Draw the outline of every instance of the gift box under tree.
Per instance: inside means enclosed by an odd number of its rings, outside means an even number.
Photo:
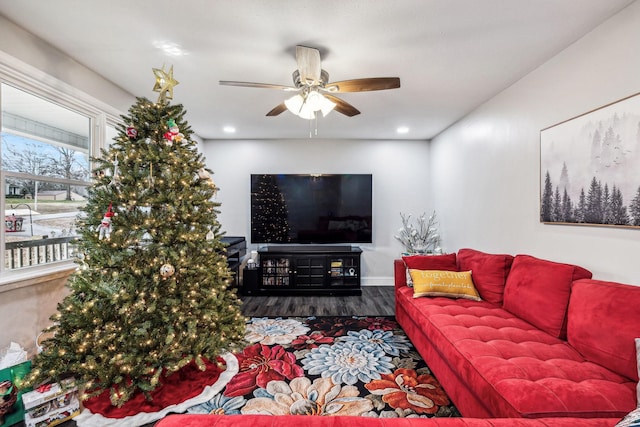
[[[0,427],[8,427],[23,421],[24,417],[24,409],[21,397],[24,392],[30,389],[18,390],[17,383],[30,371],[31,363],[29,360],[0,370]]]
[[[21,397],[24,405],[24,419],[25,427],[49,427],[57,425],[72,418],[80,413],[80,405],[78,397],[78,392],[73,377],[59,383],[54,383],[43,385],[30,392],[26,393]]]

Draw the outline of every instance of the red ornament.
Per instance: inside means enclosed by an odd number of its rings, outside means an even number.
[[[49,384],[45,384],[40,386],[37,388],[36,387],[36,391],[40,393],[44,393],[50,391],[52,387],[52,385],[50,382]]]
[[[136,138],[138,133],[136,129],[133,127],[127,127],[126,132],[127,136],[130,138]]]
[[[163,134],[164,139],[168,140],[169,141],[173,141],[173,139],[174,135],[170,132],[167,132]]]

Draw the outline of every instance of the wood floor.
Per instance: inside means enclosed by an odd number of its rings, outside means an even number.
[[[241,309],[244,316],[251,317],[302,316],[349,316],[353,315],[374,316],[393,316],[395,312],[394,290],[393,286],[364,286],[362,290],[362,296],[242,296],[243,305]]]

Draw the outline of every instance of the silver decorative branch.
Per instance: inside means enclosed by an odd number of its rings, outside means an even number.
[[[413,254],[424,253],[441,253],[440,243],[441,239],[437,227],[438,223],[435,210],[432,215],[427,218],[425,212],[417,218],[414,225],[411,221],[411,214],[406,214],[400,213],[402,224],[402,228],[398,229],[398,234],[394,236],[405,248],[406,252]]]

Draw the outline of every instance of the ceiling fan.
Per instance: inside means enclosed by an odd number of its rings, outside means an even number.
[[[294,86],[236,81],[219,81],[219,85],[274,89],[297,93],[295,95],[278,105],[267,113],[266,116],[276,116],[287,110],[300,117],[307,119],[314,119],[320,110],[325,117],[332,109],[351,118],[361,112],[350,104],[334,95],[338,93],[373,91],[400,88],[400,79],[396,77],[388,77],[366,78],[347,80],[329,83],[329,74],[321,68],[320,51],[314,48],[298,45],[296,49],[296,56],[297,68],[293,73]]]

